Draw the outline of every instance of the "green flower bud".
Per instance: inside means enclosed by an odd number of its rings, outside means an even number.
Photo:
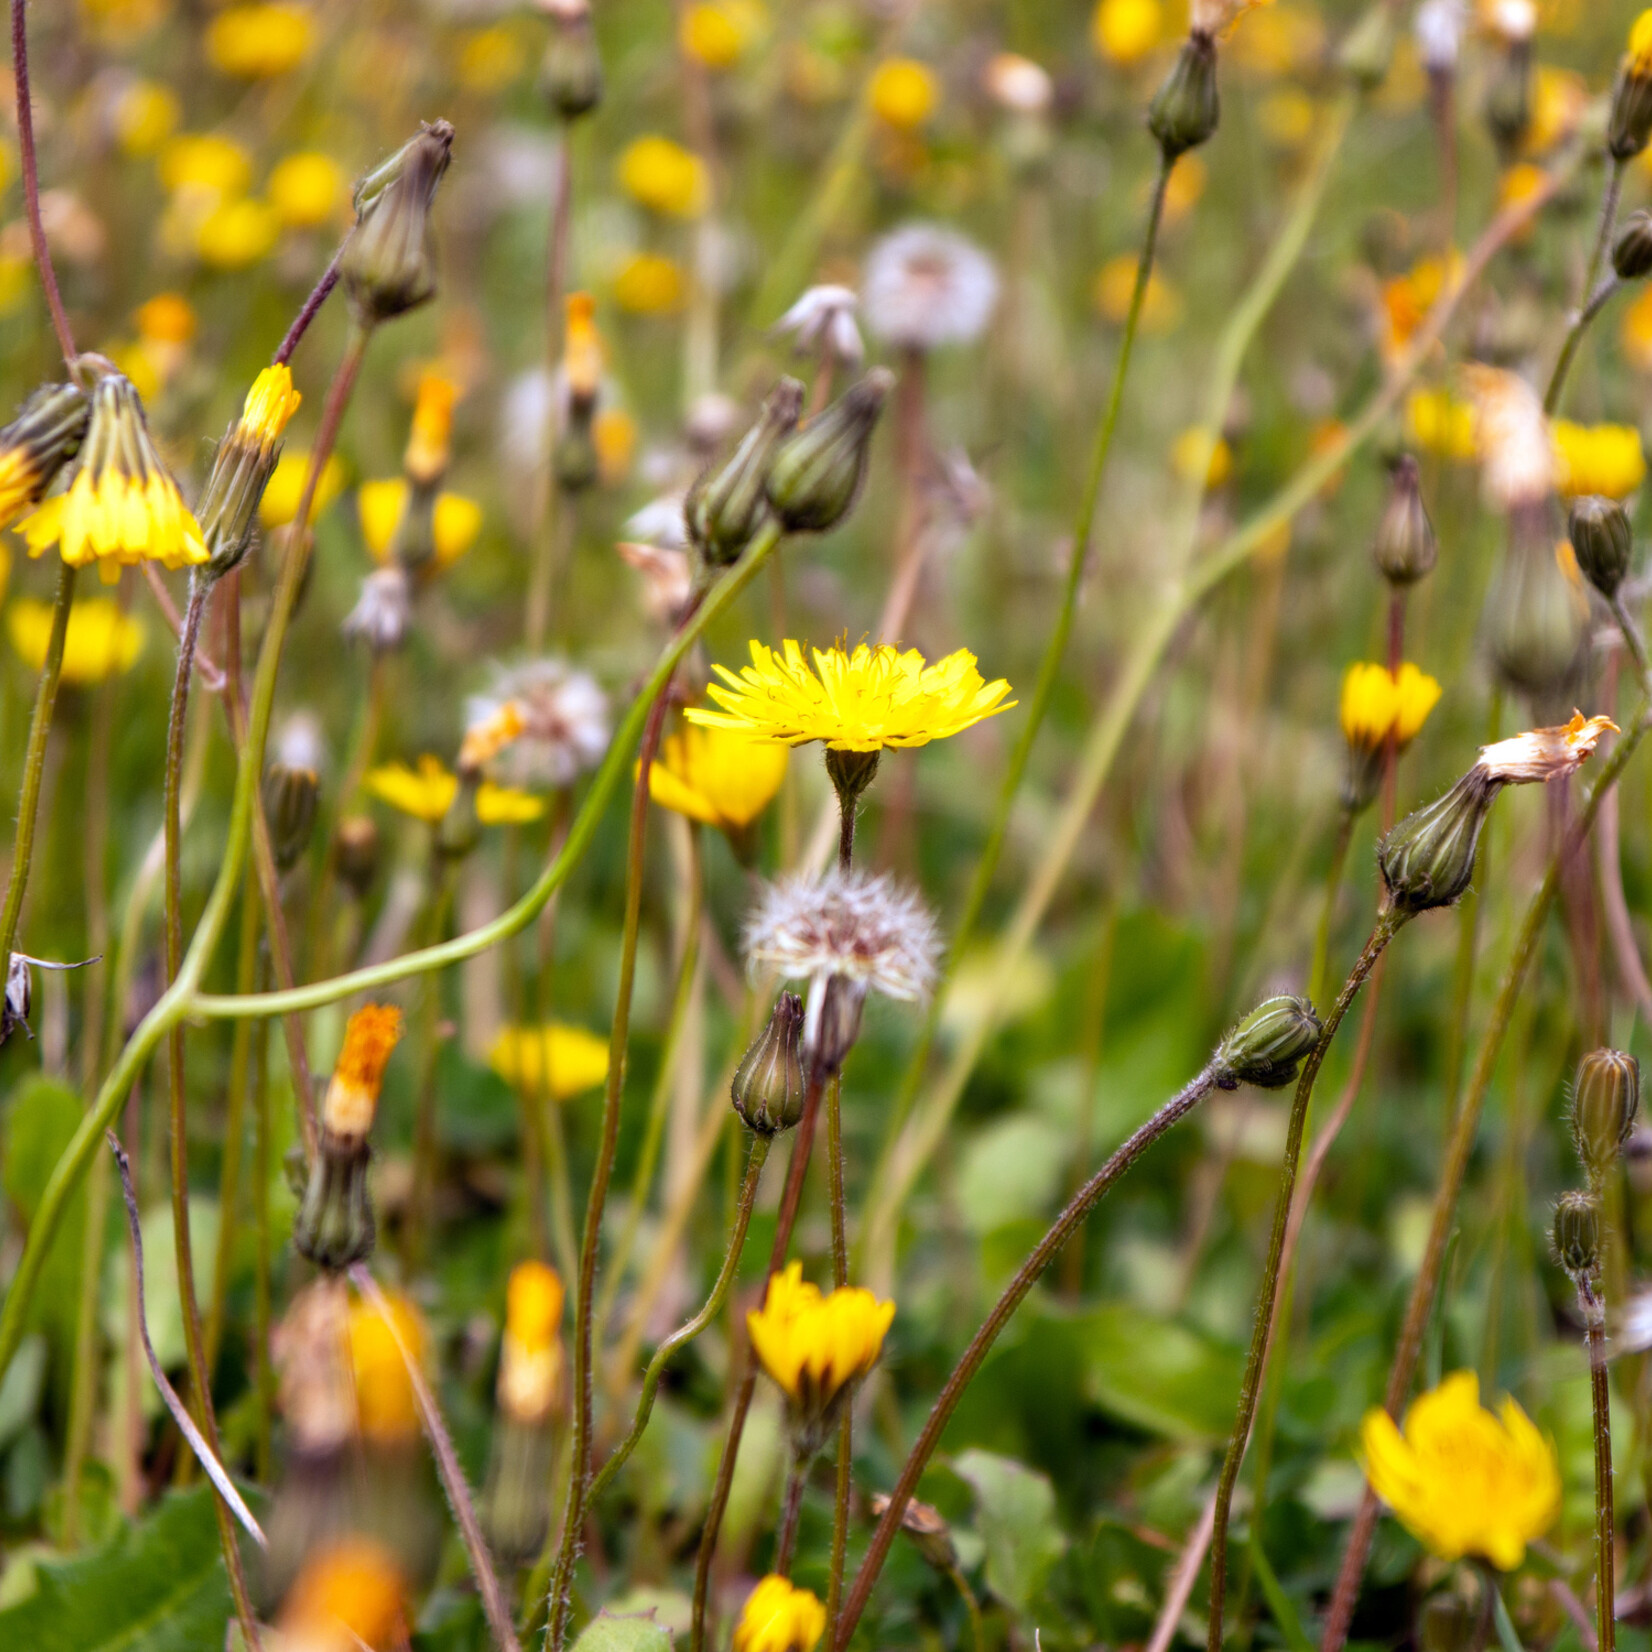
[[[556,444],[555,460],[556,480],[567,493],[583,492],[594,484],[599,475],[599,458],[593,434],[594,402],[575,399],[570,401],[567,424]]]
[[[1389,491],[1373,547],[1373,556],[1380,573],[1394,587],[1405,587],[1419,581],[1434,569],[1438,556],[1438,542],[1421,497],[1418,465],[1414,456],[1403,452],[1391,464]]]
[[[1601,1215],[1598,1200],[1589,1194],[1574,1191],[1563,1194],[1556,1205],[1552,1235],[1555,1254],[1562,1268],[1573,1282],[1582,1285],[1598,1277],[1601,1254]]]
[[[1376,0],[1345,39],[1339,53],[1340,66],[1363,92],[1370,93],[1378,89],[1387,76],[1395,51],[1395,28],[1392,8],[1383,0]]]
[[[293,1241],[298,1252],[326,1272],[340,1272],[371,1254],[376,1239],[376,1224],[368,1187],[369,1146],[365,1137],[339,1137],[324,1128],[294,1224]]]
[[[566,122],[590,113],[600,104],[603,92],[602,66],[593,31],[588,0],[542,0],[551,27],[540,75],[540,89],[554,112]]]
[[[1401,911],[1414,913],[1454,903],[1467,890],[1473,874],[1480,831],[1501,783],[1490,779],[1478,765],[1467,772],[1447,794],[1400,820],[1379,842],[1378,861],[1391,905]]]
[[[805,1084],[799,1048],[804,1012],[802,999],[792,992],[782,992],[762,1033],[743,1056],[731,1085],[731,1100],[736,1111],[751,1130],[760,1135],[772,1135],[796,1125],[802,1114]]]
[[[1417,1636],[1422,1652],[1469,1652],[1476,1625],[1476,1615],[1460,1595],[1454,1592],[1443,1592],[1432,1596],[1423,1604]]]
[[[825,532],[836,525],[851,511],[864,480],[871,436],[894,377],[887,369],[877,368],[855,384],[846,393],[778,445],[767,476],[766,489],[771,506],[787,532]]]
[[[1619,1158],[1631,1134],[1638,1110],[1639,1092],[1639,1066],[1634,1056],[1613,1049],[1597,1049],[1582,1057],[1574,1086],[1570,1122],[1577,1151],[1592,1187],[1598,1188]]]
[[[1652,272],[1652,213],[1640,208],[1625,218],[1614,242],[1612,257],[1614,271],[1621,281],[1632,281],[1642,279]]]
[[[359,320],[367,325],[399,315],[429,300],[436,292],[436,272],[430,218],[434,192],[448,166],[454,130],[446,120],[426,126],[402,149],[358,183],[354,198],[357,222],[342,251],[340,273]]]
[[[1578,566],[1590,583],[1610,601],[1616,594],[1628,570],[1632,549],[1632,532],[1628,516],[1619,502],[1601,496],[1589,495],[1576,498],[1570,507],[1568,532]]]
[[[1630,159],[1646,148],[1652,132],[1652,65],[1645,52],[1635,52],[1632,43],[1630,52],[1625,58],[1614,87],[1608,122],[1607,145],[1610,156],[1619,161]]]
[[[779,443],[794,431],[803,406],[804,388],[798,380],[783,376],[768,395],[757,418],[728,462],[719,470],[704,470],[685,500],[684,515],[692,539],[706,565],[724,568],[736,562],[754,537],[769,511],[764,486]]]
[[[409,486],[406,501],[390,544],[389,560],[415,578],[428,574],[435,568],[437,559],[435,528],[435,514],[439,488],[436,483],[413,481]]]
[[[1184,42],[1171,69],[1150,103],[1147,123],[1167,164],[1206,142],[1216,130],[1220,115],[1216,68],[1216,50],[1213,38],[1204,32],[1192,32]]]
[[[1535,533],[1516,532],[1487,596],[1486,626],[1492,660],[1509,686],[1538,700],[1561,692],[1573,675],[1587,640],[1588,602],[1580,581],[1567,575],[1548,536],[1546,524],[1538,523]]]
[[[1507,43],[1491,70],[1484,110],[1486,124],[1503,159],[1507,161],[1517,152],[1531,123],[1532,93],[1532,61],[1529,41],[1513,41]]]
[[[319,799],[319,780],[313,769],[274,762],[266,770],[262,785],[262,799],[277,869],[285,872],[298,862],[309,842]]]
[[[469,854],[479,841],[481,828],[477,813],[476,800],[480,777],[473,773],[463,776],[453,803],[436,827],[435,847],[438,854],[449,859],[460,859]]]
[[[51,384],[36,390],[25,400],[16,418],[0,432],[0,528],[11,522],[40,499],[63,466],[79,449],[90,418],[90,398],[74,384]]]
[[[1294,1080],[1300,1062],[1319,1041],[1322,1025],[1310,1001],[1304,997],[1280,996],[1268,999],[1252,1011],[1222,1040],[1213,1059],[1218,1087],[1231,1090],[1243,1082],[1266,1088],[1278,1088]]]

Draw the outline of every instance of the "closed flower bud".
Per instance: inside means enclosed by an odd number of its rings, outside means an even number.
[[[1501,155],[1507,161],[1516,154],[1531,123],[1532,95],[1531,43],[1526,38],[1505,42],[1491,69],[1484,110],[1485,122]]]
[[[598,480],[600,461],[593,433],[595,402],[576,399],[570,401],[567,424],[557,441],[555,456],[556,479],[561,488],[568,493],[580,493],[591,487]]]
[[[554,112],[568,122],[594,111],[601,101],[603,90],[602,67],[593,31],[588,0],[541,0],[551,29],[540,76],[540,89]]]
[[[1206,33],[1194,32],[1185,40],[1169,73],[1151,101],[1147,123],[1167,163],[1206,142],[1216,130],[1220,115],[1214,39]]]
[[[1615,596],[1628,569],[1632,550],[1632,532],[1627,513],[1618,501],[1595,495],[1585,495],[1574,500],[1570,508],[1568,533],[1579,568],[1596,589],[1609,600]]]
[[[273,853],[278,870],[285,872],[298,862],[309,842],[319,799],[319,779],[314,769],[275,762],[266,769],[262,786],[262,797]]]
[[[231,426],[216,451],[210,475],[195,512],[209,555],[207,573],[215,580],[239,564],[250,546],[260,501],[281,454],[281,435],[302,397],[293,389],[290,369],[283,363],[261,371],[246,398],[241,416]]]
[[[1339,53],[1339,65],[1362,91],[1374,92],[1387,77],[1395,49],[1395,26],[1393,9],[1383,0],[1377,0],[1356,24],[1344,41]]]
[[[1553,1223],[1553,1243],[1556,1256],[1562,1268],[1574,1283],[1584,1285],[1598,1277],[1601,1254],[1601,1219],[1599,1201],[1592,1195],[1576,1191],[1563,1194],[1557,1203]]]
[[[1437,564],[1438,541],[1421,498],[1417,460],[1409,453],[1400,455],[1391,466],[1389,491],[1373,547],[1373,556],[1380,573],[1392,586],[1407,587],[1429,574]]]
[[[824,532],[837,525],[852,509],[865,477],[871,435],[894,377],[883,368],[875,369],[778,447],[765,482],[769,501],[784,528],[790,532]]]
[[[1466,891],[1472,879],[1480,832],[1492,801],[1501,788],[1477,766],[1469,770],[1447,794],[1400,820],[1379,842],[1378,861],[1392,907],[1414,913],[1454,903]]]
[[[380,847],[378,827],[369,815],[346,816],[335,830],[333,846],[334,865],[338,875],[356,898],[361,899],[371,886],[378,870]]]
[[[462,776],[453,802],[436,827],[435,846],[437,853],[450,859],[460,859],[469,854],[480,838],[481,825],[477,811],[478,775]]]
[[[1612,157],[1620,161],[1630,159],[1645,149],[1652,131],[1652,17],[1643,11],[1633,25],[1613,93],[1608,123],[1607,146]]]
[[[90,401],[85,392],[73,384],[54,384],[41,387],[27,398],[15,419],[0,432],[0,527],[7,525],[41,498],[63,465],[79,450],[90,417]]]
[[[436,269],[429,216],[435,191],[449,163],[454,131],[446,120],[427,125],[395,155],[360,181],[355,193],[356,224],[341,255],[341,275],[359,319],[370,324],[399,315],[429,300],[436,292]]]
[[[1486,599],[1486,628],[1492,660],[1509,686],[1538,700],[1562,692],[1575,673],[1587,639],[1588,601],[1569,555],[1542,537],[1529,537],[1522,533],[1513,538]]]
[[[769,509],[765,494],[765,484],[779,444],[795,430],[805,392],[800,381],[783,376],[765,400],[759,415],[726,465],[719,470],[702,472],[685,501],[684,514],[692,541],[707,565],[723,568],[736,562],[757,532]]]
[[[1434,1594],[1425,1602],[1420,1615],[1418,1640],[1423,1652],[1469,1652],[1477,1616],[1460,1594],[1451,1591]]]
[[[1619,1158],[1631,1134],[1639,1106],[1639,1066],[1634,1056],[1613,1049],[1597,1049],[1582,1057],[1574,1087],[1571,1116],[1573,1139],[1591,1186],[1598,1188]]]
[[[1621,281],[1632,281],[1642,279],[1652,272],[1652,212],[1641,209],[1630,214],[1623,222],[1613,246],[1612,260],[1614,271]]]
[[[772,1135],[797,1124],[802,1114],[805,1085],[800,1052],[804,1007],[800,996],[790,992],[781,992],[763,1032],[744,1055],[731,1084],[731,1099],[737,1113],[751,1130],[760,1135]]]
[[[1294,1080],[1299,1063],[1319,1041],[1322,1025],[1309,999],[1284,995],[1266,1000],[1242,1020],[1219,1044],[1213,1063],[1218,1087],[1231,1090],[1243,1082],[1270,1089],[1282,1086]]]

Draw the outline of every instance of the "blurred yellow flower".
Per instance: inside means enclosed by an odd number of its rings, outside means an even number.
[[[1093,289],[1094,302],[1101,315],[1114,325],[1122,325],[1127,317],[1137,273],[1137,256],[1132,253],[1123,253],[1107,261],[1096,276]],[[1149,273],[1139,324],[1142,331],[1152,334],[1169,331],[1179,319],[1181,308],[1179,296],[1156,269]]]
[[[1385,355],[1391,358],[1410,341],[1440,298],[1459,284],[1462,278],[1463,260],[1460,253],[1453,248],[1444,256],[1426,256],[1418,260],[1409,271],[1384,283],[1382,293],[1384,326],[1383,347]]]
[[[1552,421],[1550,431],[1557,459],[1556,490],[1565,497],[1593,494],[1621,500],[1640,485],[1647,473],[1640,432],[1632,425],[1606,423],[1585,426],[1565,419]]]
[[[547,806],[544,799],[528,792],[485,781],[478,788],[476,799],[477,818],[482,825],[526,824],[544,816]]]
[[[736,834],[749,827],[767,807],[779,789],[786,773],[789,747],[767,741],[755,741],[720,728],[690,725],[662,742],[660,759],[650,768],[649,791],[654,802],[694,820]]]
[[[300,151],[284,157],[271,171],[267,186],[268,199],[284,225],[291,228],[308,228],[321,226],[337,219],[348,199],[349,187],[344,171],[332,157],[317,151]]]
[[[526,60],[522,42],[514,30],[505,23],[477,30],[468,36],[459,52],[458,77],[462,86],[473,94],[486,95],[500,91],[520,75]]]
[[[868,97],[873,112],[884,123],[900,131],[916,131],[929,120],[938,102],[939,88],[933,72],[924,64],[914,59],[897,57],[881,62],[871,76]]]
[[[704,210],[708,196],[708,183],[704,165],[697,156],[673,141],[660,135],[647,135],[633,140],[622,153],[618,165],[619,184],[640,205],[659,213],[682,217],[696,216]]]
[[[1625,360],[1638,371],[1652,374],[1652,286],[1647,286],[1624,312],[1619,328],[1619,338]],[[1652,147],[1646,152],[1652,155]]]
[[[387,561],[409,497],[409,482],[403,477],[363,482],[358,491],[358,512],[363,538],[371,555],[381,564]],[[482,505],[470,498],[443,490],[436,498],[433,525],[437,568],[449,567],[469,550],[479,536],[483,518]]]
[[[1477,1375],[1460,1370],[1417,1399],[1406,1412],[1403,1433],[1381,1408],[1368,1412],[1361,1426],[1361,1454],[1371,1487],[1407,1529],[1438,1557],[1451,1562],[1468,1555],[1481,1556],[1506,1572],[1521,1565],[1527,1544],[1546,1533],[1560,1513],[1561,1483],[1555,1450],[1511,1397],[1496,1415],[1480,1405]]]
[[[176,292],[163,292],[142,303],[132,314],[141,338],[146,340],[184,346],[194,339],[199,324],[194,309],[183,295]]]
[[[18,310],[35,293],[33,258],[26,253],[0,251],[0,315],[9,315]]]
[[[146,630],[140,619],[122,611],[117,602],[103,597],[77,602],[71,609],[62,667],[62,681],[77,686],[94,684],[129,670],[143,651]],[[19,596],[7,607],[7,628],[13,647],[20,658],[36,672],[43,666],[52,625],[52,604]]]
[[[561,1102],[603,1084],[608,1074],[609,1041],[583,1027],[552,1022],[537,1027],[507,1026],[500,1031],[489,1054],[489,1063],[501,1079],[515,1087],[546,1095]]]
[[[1440,683],[1410,662],[1403,662],[1397,675],[1381,664],[1360,662],[1349,667],[1343,682],[1340,704],[1340,726],[1349,745],[1371,753],[1384,749],[1391,733],[1401,751],[1415,738],[1440,697]]]
[[[1540,63],[1534,70],[1531,100],[1531,117],[1521,142],[1522,151],[1529,156],[1543,155],[1570,136],[1587,110],[1589,102],[1588,85],[1582,74]]]
[[[713,70],[726,70],[734,67],[766,29],[767,19],[764,9],[756,0],[696,0],[682,11],[678,34],[680,48],[686,55]]]
[[[876,1364],[896,1309],[892,1301],[879,1302],[872,1292],[858,1287],[838,1287],[828,1294],[802,1279],[802,1262],[792,1261],[783,1272],[770,1275],[762,1308],[747,1313],[747,1326],[753,1351],[762,1367],[799,1411],[813,1416],[826,1408],[847,1385],[860,1381]]]
[[[1472,404],[1456,397],[1446,388],[1413,390],[1406,399],[1404,421],[1408,438],[1419,448],[1458,462],[1471,462],[1477,454],[1475,413]]]
[[[454,408],[463,391],[456,381],[439,372],[426,370],[419,377],[408,443],[404,453],[404,472],[414,481],[428,483],[435,481],[447,470],[451,457],[451,439]]]
[[[457,797],[460,783],[458,776],[447,769],[435,755],[425,754],[419,757],[417,771],[398,761],[372,768],[365,777],[364,784],[371,794],[403,813],[432,825],[438,824],[447,814]]]
[[[1183,430],[1172,443],[1171,456],[1172,467],[1185,482],[1201,482],[1206,489],[1218,488],[1232,473],[1232,453],[1228,444],[1220,435],[1213,437],[1204,427],[1192,426]]]
[[[1630,72],[1642,77],[1652,77],[1652,7],[1640,12],[1633,24],[1628,37],[1626,66]]]
[[[603,341],[595,320],[595,301],[589,292],[577,291],[568,294],[565,304],[565,322],[562,372],[570,396],[588,402],[595,398],[600,388],[605,359]]]
[[[411,1378],[397,1339],[416,1363],[424,1365],[428,1338],[423,1318],[411,1299],[397,1292],[385,1291],[388,1318],[364,1300],[352,1302],[349,1318],[349,1348],[359,1427],[365,1438],[379,1444],[395,1445],[411,1440],[419,1428],[419,1416]]]
[[[509,1416],[526,1423],[542,1422],[559,1406],[564,1392],[564,1357],[559,1334],[565,1296],[563,1284],[555,1269],[544,1263],[532,1259],[515,1265],[508,1281],[506,1315],[496,1387],[500,1408]]]
[[[616,273],[613,282],[614,299],[621,309],[634,314],[656,315],[673,313],[681,307],[686,283],[682,268],[675,260],[660,254],[644,252],[629,257]]]
[[[282,1603],[279,1626],[284,1644],[333,1652],[349,1648],[379,1648],[399,1644],[405,1636],[404,1607],[406,1588],[395,1554],[374,1539],[348,1536],[325,1542],[312,1550]]]
[[[251,177],[251,158],[240,144],[216,134],[180,134],[167,142],[160,152],[159,173],[163,185],[169,190],[195,189],[210,192],[221,198],[235,196],[245,192]]]
[[[1151,53],[1159,43],[1163,32],[1162,8],[1159,0],[1099,0],[1092,15],[1091,28],[1092,41],[1097,52],[1109,61],[1121,67],[1133,66]]]
[[[812,1652],[826,1629],[826,1609],[817,1596],[775,1573],[761,1579],[748,1597],[733,1633],[732,1652]]]
[[[263,201],[245,197],[219,203],[201,219],[194,232],[195,250],[205,263],[215,268],[229,270],[246,268],[262,259],[274,247],[280,228],[280,218],[275,209]]]
[[[1500,212],[1528,201],[1546,185],[1549,176],[1543,168],[1529,162],[1519,162],[1507,168],[1500,176],[1497,203]],[[1528,221],[1514,237],[1517,242],[1529,240],[1535,228],[1535,221]]]
[[[1254,75],[1265,77],[1283,76],[1307,70],[1324,56],[1326,26],[1316,12],[1294,5],[1273,5],[1254,12],[1245,26],[1224,49],[1223,57]]]
[[[1257,123],[1266,140],[1280,149],[1293,150],[1303,146],[1314,133],[1318,119],[1318,107],[1310,95],[1296,87],[1284,87],[1270,92],[1263,98],[1257,111]]]
[[[315,22],[308,7],[271,0],[267,3],[233,5],[216,15],[206,31],[206,52],[211,63],[223,73],[243,79],[267,78],[286,73],[299,65],[309,53],[315,37]]]
[[[1163,211],[1166,225],[1171,226],[1183,221],[1193,210],[1203,195],[1208,176],[1206,165],[1196,152],[1190,151],[1181,157],[1171,174],[1166,188]]]
[[[629,472],[638,441],[638,432],[635,420],[624,409],[609,407],[599,411],[593,422],[593,441],[597,451],[599,478],[604,486],[615,486],[624,481]]]
[[[565,1299],[565,1290],[557,1270],[542,1262],[528,1259],[513,1268],[508,1281],[505,1333],[526,1349],[535,1350],[548,1346],[558,1336]]]
[[[181,107],[175,94],[167,88],[146,80],[137,80],[128,85],[120,94],[114,108],[112,122],[116,140],[127,156],[138,157],[154,154],[175,131],[181,116]]]
[[[259,513],[261,525],[267,530],[287,525],[295,516],[309,466],[310,454],[288,448],[283,452],[261,497]],[[310,517],[312,522],[319,518],[344,487],[346,470],[342,460],[335,454],[329,456],[319,477]]]

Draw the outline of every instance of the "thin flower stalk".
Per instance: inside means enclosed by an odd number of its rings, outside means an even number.
[[[59,288],[42,219],[30,81],[26,18],[27,0],[11,0],[11,27],[15,106],[19,145],[19,154],[31,251],[44,293],[51,321],[65,363],[72,372],[79,358]]]
[[[844,1175],[842,1125],[842,1072],[833,1074],[826,1096],[828,1164],[828,1191],[831,1226],[832,1272],[834,1288],[846,1287],[850,1276],[844,1202]],[[831,1645],[841,1597],[846,1554],[853,1457],[853,1403],[846,1405],[839,1423],[831,1553],[828,1578],[827,1613],[827,1639]]]

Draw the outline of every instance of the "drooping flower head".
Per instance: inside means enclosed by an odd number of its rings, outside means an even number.
[[[858,366],[864,355],[864,347],[856,322],[857,296],[850,287],[832,284],[821,284],[809,287],[774,325],[772,332],[791,336],[797,355],[817,355],[848,366]]]
[[[967,343],[978,337],[989,321],[999,294],[998,276],[990,258],[977,245],[955,232],[935,225],[918,223],[900,228],[883,237],[871,248],[864,270],[861,299],[867,324],[876,336],[899,348],[927,352],[947,343]]]
[[[1340,721],[1349,752],[1349,769],[1344,790],[1344,805],[1355,810],[1367,806],[1373,796],[1388,742],[1392,736],[1398,753],[1414,739],[1440,697],[1440,684],[1410,662],[1404,662],[1396,674],[1379,664],[1361,662],[1350,666],[1344,678],[1340,704]]]
[[[749,838],[751,827],[776,795],[787,771],[787,747],[771,742],[759,741],[716,727],[702,728],[691,725],[664,740],[659,758],[650,768],[649,789],[654,803],[726,832],[738,848]]]
[[[55,543],[64,562],[76,568],[95,564],[106,583],[118,580],[120,568],[152,560],[174,569],[206,562],[210,556],[199,526],[154,445],[137,392],[123,375],[107,374],[91,392],[91,413],[74,478],[66,492],[47,500],[20,525],[31,556],[38,556]]]
[[[601,1085],[608,1076],[609,1041],[586,1028],[551,1021],[538,1027],[508,1026],[500,1030],[489,1054],[489,1064],[504,1081],[530,1094],[542,1094],[560,1102]]]
[[[0,431],[0,526],[8,525],[39,500],[63,466],[78,451],[89,423],[90,403],[84,391],[72,384],[53,384],[38,389],[26,400],[15,419]]]
[[[498,672],[490,689],[466,702],[467,728],[487,727],[504,715],[520,725],[486,760],[488,773],[502,784],[529,790],[550,790],[570,785],[580,774],[600,762],[610,740],[608,706],[603,691],[591,676],[552,656],[530,660]]]
[[[762,1578],[748,1597],[733,1634],[733,1652],[812,1652],[826,1629],[826,1612],[823,1603],[811,1592],[796,1586],[783,1576],[771,1574]]]
[[[1384,1410],[1369,1411],[1361,1427],[1361,1452],[1370,1485],[1414,1536],[1444,1561],[1479,1555],[1505,1571],[1521,1565],[1527,1544],[1545,1534],[1560,1512],[1561,1482],[1554,1448],[1511,1397],[1496,1414],[1480,1405],[1478,1379],[1473,1371],[1459,1371],[1416,1400],[1407,1411],[1402,1432]]]

